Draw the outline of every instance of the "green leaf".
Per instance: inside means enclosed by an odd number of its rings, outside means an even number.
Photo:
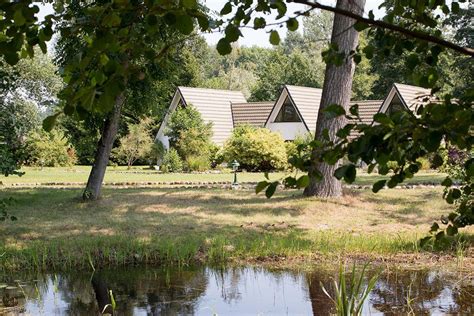
[[[258,183],[255,190],[256,194],[260,193],[264,189],[265,189],[270,183],[266,181],[262,181]]]
[[[209,29],[209,21],[207,17],[203,16],[199,16],[197,17],[198,23],[202,31],[204,31]]]
[[[271,198],[274,194],[278,185],[278,182],[272,182],[267,188],[265,192],[265,194],[267,198]]]
[[[102,25],[109,27],[115,27],[120,25],[121,21],[121,19],[119,15],[113,12],[105,16],[102,22]]]
[[[219,40],[216,46],[216,48],[220,55],[225,55],[229,54],[232,50],[232,48],[229,41],[225,38],[223,38]]]
[[[359,116],[359,106],[358,104],[354,104],[354,105],[350,107],[349,112],[350,110],[351,115],[358,116]]]
[[[457,234],[458,232],[458,231],[457,227],[450,225],[446,228],[446,234],[449,236],[453,236]]]
[[[471,178],[474,177],[474,158],[472,158],[467,161],[466,161],[465,165],[466,173],[467,177]]]
[[[225,31],[225,35],[228,41],[230,42],[234,42],[238,40],[241,35],[242,35],[240,31],[235,25],[231,24],[230,24],[226,27]]]
[[[194,29],[194,25],[193,20],[190,16],[186,15],[180,15],[176,17],[176,27],[182,34],[187,35],[192,33]]]
[[[448,187],[452,186],[453,182],[450,177],[446,177],[442,182],[441,185],[447,187]]]
[[[354,28],[359,32],[360,32],[368,28],[369,26],[370,25],[366,23],[361,21],[357,21],[354,25]]]
[[[26,22],[26,20],[23,14],[22,10],[18,9],[17,9],[14,11],[13,18],[15,25],[20,26],[24,25]]]
[[[298,188],[305,188],[309,185],[310,181],[310,179],[308,175],[304,175],[300,177],[297,180],[296,184]]]
[[[227,14],[231,13],[232,9],[232,4],[229,2],[227,2],[221,10],[220,13],[222,15],[227,15]]]
[[[375,182],[372,187],[372,191],[375,193],[379,192],[382,188],[383,189],[386,183],[386,180],[380,180],[376,182]]]
[[[354,54],[353,59],[356,64],[359,64],[362,60],[362,56],[359,54]]]
[[[196,8],[197,6],[197,1],[195,0],[182,0],[183,6],[186,8]]]
[[[287,20],[286,24],[289,31],[296,31],[298,29],[299,25],[299,23],[297,19],[295,18],[291,18]]]
[[[460,6],[458,2],[454,2],[454,0],[451,5],[451,10],[454,14],[458,14],[460,11]]]
[[[334,175],[339,180],[343,178],[348,183],[353,183],[356,177],[356,170],[355,165],[351,164],[347,164],[340,167],[335,170]]]
[[[322,112],[326,113],[329,118],[333,118],[344,115],[346,114],[345,110],[341,105],[335,104],[331,104],[322,110],[324,111]]]
[[[278,32],[274,30],[273,29],[270,33],[270,35],[269,40],[272,45],[278,45],[280,42],[280,37]]]
[[[55,114],[47,117],[44,119],[42,125],[44,130],[48,132],[52,130],[52,129],[56,123],[58,117],[60,113],[59,112]]]
[[[375,50],[373,46],[371,45],[367,45],[367,46],[363,48],[363,51],[367,59],[372,59],[374,55],[374,50]]]
[[[4,56],[5,60],[9,65],[13,66],[17,64],[20,58],[16,52],[6,52]]]
[[[266,22],[265,18],[261,17],[256,17],[254,20],[254,29],[260,29],[265,27],[266,26]]]
[[[435,232],[439,230],[439,228],[440,228],[438,223],[434,222],[431,227],[430,230],[430,232]]]
[[[373,116],[374,122],[376,122],[382,125],[392,127],[394,126],[394,122],[386,114],[382,113],[378,113]]]

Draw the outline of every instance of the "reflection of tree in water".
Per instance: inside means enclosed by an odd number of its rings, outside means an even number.
[[[474,274],[469,275],[464,277],[456,283],[456,285],[453,290],[453,299],[456,304],[453,308],[448,310],[447,313],[460,313],[464,315],[474,315]]]
[[[311,300],[313,315],[330,315],[334,313],[334,305],[332,301],[322,290],[321,283],[324,285],[325,289],[327,289],[330,295],[334,295],[334,290],[333,281],[336,276],[332,276],[324,272],[318,271],[314,271],[314,272],[307,274],[307,280],[310,300]]]
[[[182,271],[163,271],[163,273],[149,270],[133,269],[129,270],[107,271],[96,272],[92,279],[84,275],[68,276],[63,278],[60,284],[60,290],[65,300],[69,303],[68,314],[81,315],[94,315],[103,309],[105,305],[111,303],[107,291],[112,290],[117,305],[115,315],[132,315],[135,308],[145,309],[148,315],[168,315],[193,313],[197,299],[203,294],[207,286],[207,277],[202,269]]]
[[[48,278],[42,275],[30,274],[9,274],[0,276],[0,284],[3,284],[9,287],[3,287],[0,291],[1,300],[0,303],[0,314],[4,312],[10,312],[14,314],[19,313],[26,313],[25,306],[27,299],[40,299],[44,296],[48,289]],[[28,281],[33,280],[35,281]]]
[[[221,296],[223,300],[227,303],[235,302],[241,299],[241,294],[238,286],[241,278],[242,270],[237,268],[229,268],[231,269],[226,269],[212,270],[208,269],[207,272],[215,278],[216,283],[221,290]]]
[[[399,314],[405,314],[413,311],[417,315],[424,314],[428,314],[431,309],[439,306],[439,299],[447,284],[437,273],[428,271],[411,271],[407,272],[398,272],[382,275],[371,293],[370,300],[371,304],[378,310],[388,315]],[[409,306],[407,300],[408,296],[412,301]]]

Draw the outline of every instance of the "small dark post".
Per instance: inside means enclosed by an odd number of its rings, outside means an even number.
[[[239,183],[237,181],[237,172],[238,168],[240,165],[235,159],[231,164],[232,168],[234,172],[234,180],[232,184],[233,187],[235,187],[239,185]]]

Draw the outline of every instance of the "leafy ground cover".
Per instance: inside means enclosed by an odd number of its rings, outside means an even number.
[[[225,170],[220,173],[201,173],[197,174],[187,173],[161,173],[142,167],[135,167],[129,170],[125,167],[109,167],[105,176],[105,183],[116,182],[154,181],[159,182],[188,181],[200,182],[207,181],[233,181],[233,176],[230,170]],[[62,182],[86,182],[90,171],[91,166],[73,166],[75,167],[41,168],[24,167],[22,171],[26,173],[21,177],[13,176],[5,177],[0,175],[0,182],[7,185],[15,183],[39,183]],[[436,183],[441,183],[446,174],[425,171],[418,174],[413,178],[406,182],[411,184]],[[359,171],[359,175],[355,183],[359,185],[369,185],[383,178],[382,176],[371,174]],[[242,172],[238,174],[238,180],[244,182],[257,182],[265,179],[263,173],[252,173]],[[278,172],[268,174],[271,179],[278,179],[284,176],[286,173]]]
[[[320,260],[329,261],[344,257],[360,257],[419,265],[424,262],[438,264],[443,257],[448,263],[473,266],[473,228],[464,229],[460,236],[440,248],[419,248],[417,241],[427,233],[432,222],[451,208],[441,198],[441,188],[391,189],[374,194],[367,190],[347,191],[344,198],[332,200],[302,198],[300,192],[287,190],[279,192],[270,200],[249,190],[217,190],[166,188],[142,189],[105,189],[103,199],[93,203],[85,203],[79,200],[81,189],[59,189],[31,188],[27,189],[4,189],[0,191],[0,197],[13,196],[15,200],[10,212],[17,217],[18,221],[1,223],[0,238],[1,268],[6,269],[81,268],[139,263],[189,264],[198,261],[208,263],[267,261],[283,262]]]

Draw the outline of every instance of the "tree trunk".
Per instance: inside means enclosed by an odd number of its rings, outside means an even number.
[[[342,116],[332,119],[328,119],[323,111],[327,107],[332,104],[337,104],[343,106],[347,111],[349,107],[349,102],[351,97],[352,81],[355,68],[355,64],[352,57],[345,57],[343,65],[339,66],[331,64],[327,64],[326,68],[320,107],[318,114],[317,124],[315,136],[316,139],[322,139],[323,131],[327,128],[331,140],[336,140],[336,132],[346,124],[346,119]],[[304,196],[333,197],[338,197],[342,195],[342,183],[333,176],[334,172],[338,165],[330,165],[317,161],[318,153],[315,149],[312,154],[312,164],[309,171],[310,183],[304,191]],[[352,26],[356,21],[352,19],[335,13],[331,39],[331,43],[336,44],[340,52],[344,52],[345,56],[348,56],[351,51],[355,50],[358,43],[358,32]],[[338,0],[335,7],[343,9],[362,15],[364,10],[365,0]],[[319,171],[324,178],[320,181],[315,174],[315,170]]]
[[[104,124],[100,140],[99,140],[93,166],[90,173],[86,187],[83,193],[83,200],[97,200],[100,196],[102,185],[105,174],[106,168],[108,164],[112,147],[116,137],[120,120],[121,113],[121,109],[125,99],[123,92],[116,99],[113,111],[108,116]]]

